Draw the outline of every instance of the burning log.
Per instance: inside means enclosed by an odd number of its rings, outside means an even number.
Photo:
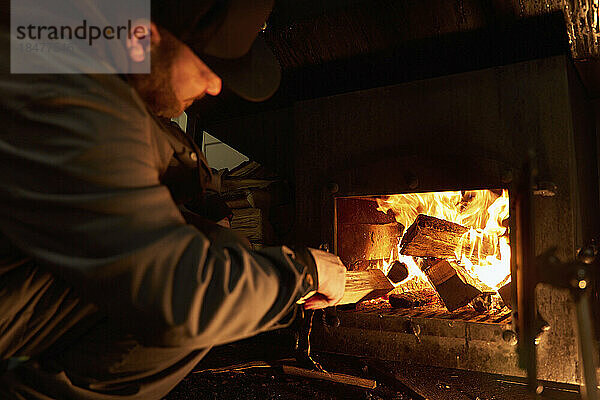
[[[389,295],[389,301],[390,305],[394,308],[404,308],[402,309],[420,307],[425,305],[432,304],[435,297],[435,292],[432,290],[422,290],[420,291],[412,292],[412,291],[399,294],[393,293]]]
[[[493,310],[493,303],[492,296],[495,294],[492,292],[484,292],[478,296],[473,299],[470,303],[475,310],[480,313],[485,313],[489,312]]]
[[[378,210],[378,204],[374,199],[362,198],[337,198],[336,203],[337,237],[337,253],[349,270],[364,270],[376,264],[380,260],[388,259],[393,251],[397,251],[398,240],[404,232],[405,227],[397,222],[392,212],[386,213]]]
[[[409,272],[408,268],[405,264],[398,261],[394,261],[392,265],[387,274],[388,279],[390,279],[395,285],[405,280],[409,276]]]
[[[483,292],[476,288],[476,284],[472,278],[460,266],[453,262],[442,260],[424,271],[440,296],[444,304],[449,311],[453,311],[466,305]]]
[[[357,303],[361,301],[380,297],[390,292],[394,287],[389,280],[384,274],[382,270],[376,269],[372,269],[364,271],[346,271],[345,294],[338,305]]]
[[[397,222],[391,210],[387,213],[379,211],[377,201],[373,199],[357,198],[338,198],[336,202],[336,208],[337,222],[343,224],[365,224],[382,225]]]
[[[398,239],[404,233],[404,225],[395,222],[384,224],[352,224],[342,223],[338,224],[338,243],[339,255],[345,265],[353,267],[361,261],[376,260],[382,260],[390,257],[390,253],[397,247]]]
[[[499,289],[498,290],[499,295],[500,295],[504,303],[504,305],[510,309],[512,309],[512,303],[511,299],[512,297],[512,293],[511,282],[508,282],[508,283],[504,285]]]
[[[482,240],[478,240],[474,249],[468,240],[463,240],[464,235],[470,230],[462,225],[451,222],[426,215],[420,213],[402,238],[400,254],[421,257],[433,257],[443,259],[449,259],[456,258],[456,249],[462,248],[462,253],[468,255],[471,260],[476,263],[480,257],[492,256],[496,254],[496,250],[498,245],[498,239],[493,240],[487,236]]]

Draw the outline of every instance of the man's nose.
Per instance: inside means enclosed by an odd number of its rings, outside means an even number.
[[[208,81],[206,91],[206,93],[210,95],[215,96],[219,94],[222,88],[222,82],[220,78],[215,74],[211,72],[208,77]]]

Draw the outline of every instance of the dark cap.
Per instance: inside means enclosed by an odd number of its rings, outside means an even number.
[[[189,46],[213,71],[223,79],[224,84],[241,97],[251,101],[262,101],[268,99],[278,88],[281,77],[280,67],[274,55],[263,40],[257,36],[269,15],[273,6],[274,0],[152,0],[152,21],[169,31],[180,40]]]

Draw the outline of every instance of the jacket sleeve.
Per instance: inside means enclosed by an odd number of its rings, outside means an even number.
[[[186,223],[166,188],[159,183],[156,142],[151,132],[153,123],[136,94],[117,77],[59,76],[0,77],[0,112],[5,125],[0,134],[0,229],[16,245],[36,258],[128,328],[145,334],[155,344],[200,348],[240,339],[271,328],[291,311],[298,299],[316,288],[315,267],[285,247],[269,248],[261,252],[251,252],[232,235],[221,235],[212,241],[198,229]]]

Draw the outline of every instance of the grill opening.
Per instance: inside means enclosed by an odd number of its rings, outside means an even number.
[[[509,194],[507,189],[484,189],[344,197],[335,198],[334,249],[349,270],[382,269],[396,288],[383,297],[358,303],[355,307],[356,311],[388,316],[415,317],[506,324],[510,322],[511,288],[509,225]]]

